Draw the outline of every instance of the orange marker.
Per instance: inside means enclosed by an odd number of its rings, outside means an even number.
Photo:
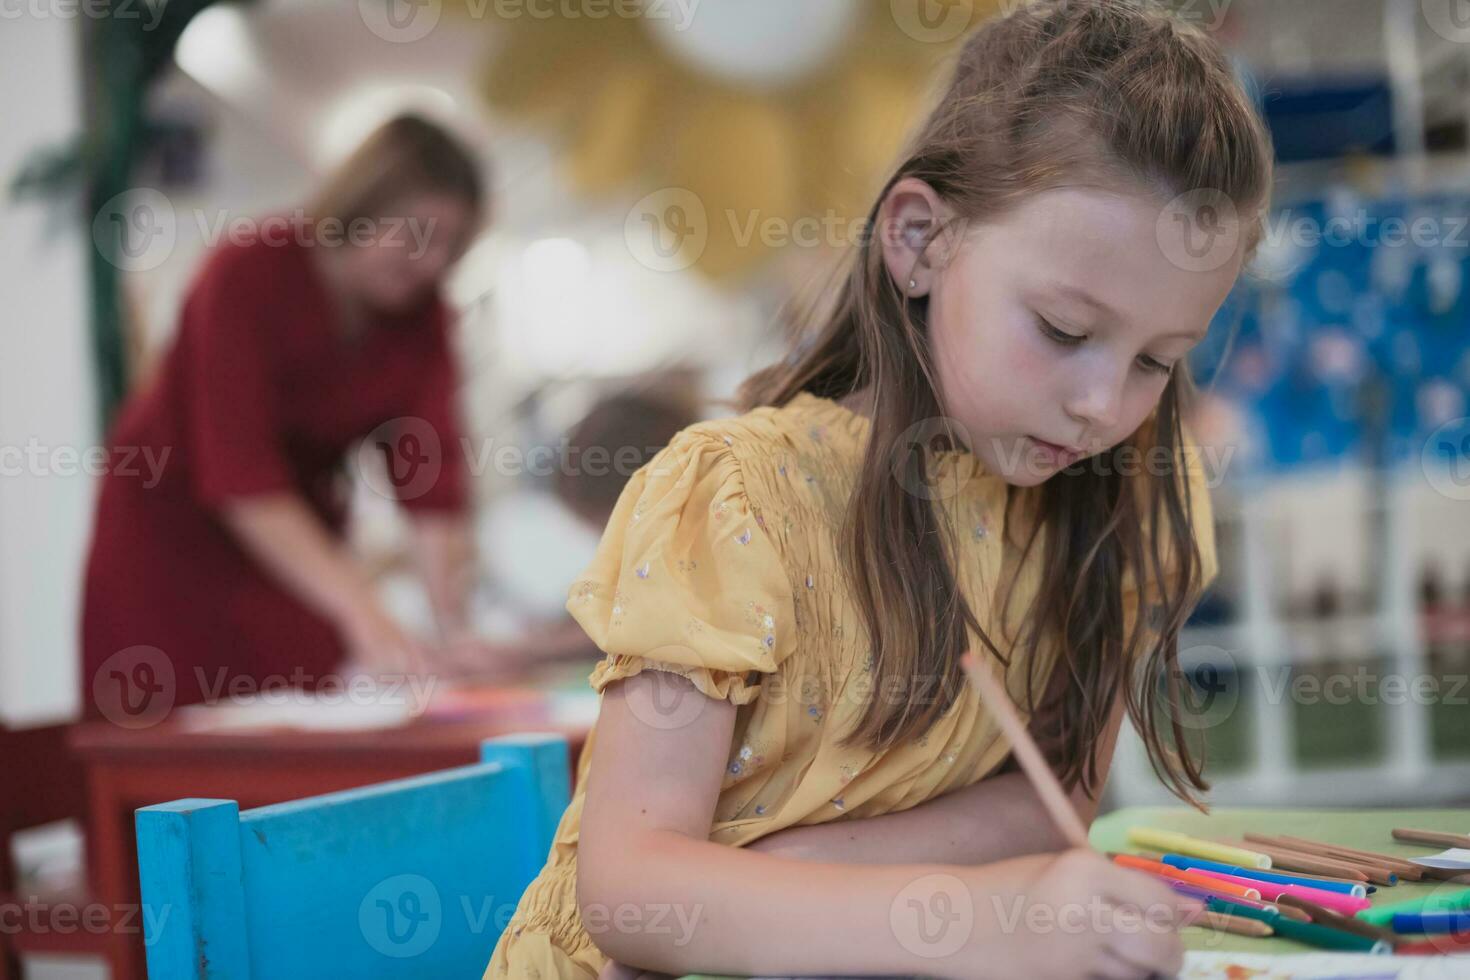
[[[1261,892],[1257,889],[1201,874],[1132,855],[1122,854],[1115,854],[1111,860],[1118,865],[1144,871],[1170,880],[1186,882],[1219,894],[1236,896],[1257,901],[1261,900]]]

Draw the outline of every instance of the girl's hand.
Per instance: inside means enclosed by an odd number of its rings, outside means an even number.
[[[1119,867],[1094,850],[1074,849],[1057,854],[1028,856],[976,868],[968,881],[974,896],[974,923],[964,949],[946,961],[958,968],[955,975],[1046,978],[1102,977],[1117,980],[1175,975],[1182,966],[1184,949],[1177,930],[1195,920],[1204,908],[1199,902],[1178,894],[1146,873]]]

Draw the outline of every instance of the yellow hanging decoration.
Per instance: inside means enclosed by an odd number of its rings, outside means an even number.
[[[587,16],[592,0],[542,4],[536,15],[505,16],[494,2],[473,8],[495,31],[496,45],[483,73],[483,91],[493,110],[542,128],[564,154],[561,165],[572,187],[591,197],[629,203],[688,191],[702,208],[696,268],[714,279],[731,282],[758,270],[774,250],[788,246],[839,247],[851,238],[904,140],[925,108],[926,87],[943,59],[970,29],[994,13],[1001,0],[849,0],[853,24],[810,71],[778,84],[755,84],[701,69],[657,39],[641,16]],[[800,16],[793,14],[791,30],[803,30]],[[670,212],[688,220],[689,207]]]

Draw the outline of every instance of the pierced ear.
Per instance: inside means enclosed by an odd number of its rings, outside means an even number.
[[[935,276],[942,263],[940,240],[953,213],[930,185],[916,178],[906,177],[895,183],[886,196],[880,214],[880,240],[885,265],[898,290],[911,297],[926,297],[933,287]]]

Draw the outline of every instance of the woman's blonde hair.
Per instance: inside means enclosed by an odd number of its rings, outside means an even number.
[[[1143,0],[1040,0],[980,26],[964,43],[942,97],[913,138],[868,216],[868,228],[878,228],[884,199],[895,182],[908,176],[927,182],[965,224],[993,219],[1040,191],[1063,185],[1144,188],[1164,201],[1200,189],[1231,203],[1243,220],[1247,256],[1260,240],[1273,177],[1270,139],[1217,43],[1196,28]],[[1055,641],[1065,691],[1029,692],[1046,746],[1068,787],[1081,780],[1096,795],[1095,745],[1121,689],[1158,774],[1181,799],[1207,788],[1178,716],[1177,635],[1199,598],[1201,561],[1189,515],[1188,483],[1178,476],[1182,407],[1194,390],[1186,364],[1175,368],[1152,419],[1093,466],[1068,468],[1031,491],[1038,509],[1025,556],[1046,527],[1040,588],[1027,610],[1027,640],[1018,646],[1034,658],[1043,641]],[[928,485],[930,462],[906,431],[917,421],[942,416],[927,334],[927,299],[909,297],[886,271],[879,237],[871,236],[851,254],[793,358],[748,378],[740,393],[740,408],[784,404],[801,391],[835,399],[871,387],[874,398],[870,436],[843,532],[844,561],[871,645],[874,691],[901,690],[904,698],[874,698],[843,741],[879,750],[920,736],[951,706],[964,684],[958,661],[972,629],[999,659],[1007,661],[961,596],[948,554],[958,554],[932,502],[903,486]],[[1125,637],[1124,575],[1156,585],[1159,607],[1140,611]],[[1119,453],[1176,461],[1169,471],[1132,479]]]

